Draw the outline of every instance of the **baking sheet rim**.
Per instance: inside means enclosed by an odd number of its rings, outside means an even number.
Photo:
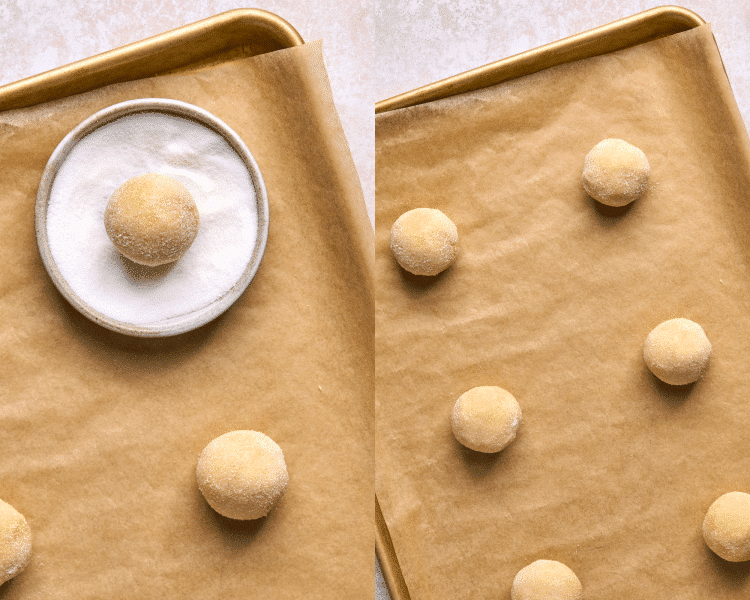
[[[694,12],[678,6],[669,5],[649,9],[636,14],[488,64],[377,102],[375,110],[376,114],[388,112],[483,88],[537,72],[550,67],[626,48],[705,24],[704,20]],[[619,40],[613,40],[610,48],[606,50],[591,48],[591,44],[614,35],[619,36]],[[648,27],[655,25],[666,27],[668,32],[663,35],[649,35]],[[624,44],[623,37],[627,40]]]
[[[222,29],[240,25],[243,29],[252,28],[268,33],[277,40],[282,48],[290,48],[304,44],[303,38],[291,24],[276,14],[262,9],[243,8],[231,10],[188,24],[37,74],[0,86],[0,110],[17,109],[93,90],[103,86],[156,75],[165,68],[140,72],[136,76],[124,66],[133,61],[149,57],[159,52],[172,52],[172,68],[187,68],[196,61],[181,62],[180,56],[185,44],[190,40],[218,34]],[[50,87],[57,89],[58,93],[47,96],[41,94]],[[95,80],[86,85],[82,83],[93,74],[97,74]],[[213,50],[205,53],[206,58],[221,51]],[[81,87],[74,87],[77,82]]]

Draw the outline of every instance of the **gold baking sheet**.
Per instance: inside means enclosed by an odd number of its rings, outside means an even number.
[[[615,52],[557,66],[492,87],[379,114],[376,121],[377,230],[376,235],[376,490],[380,514],[377,545],[392,595],[399,600],[508,598],[514,573],[537,558],[553,558],[572,566],[583,582],[585,598],[746,598],[750,587],[750,566],[725,563],[705,548],[699,528],[709,504],[723,492],[750,487],[746,432],[750,424],[745,341],[750,334],[747,312],[747,192],[750,169],[747,136],[710,29],[696,18],[693,28]],[[401,213],[418,205],[442,209],[458,226],[462,249],[456,264],[436,279],[412,277],[398,268],[388,248],[390,226]],[[500,455],[486,456],[461,449],[451,434],[449,416],[460,393],[477,385],[501,385],[516,395],[525,413],[518,439]],[[584,155],[604,137],[622,137],[644,149],[652,164],[651,188],[630,209],[607,209],[587,198],[579,183]],[[707,376],[693,387],[675,388],[658,383],[642,364],[642,343],[649,331],[661,321],[682,315],[700,322],[714,343],[715,355]]]
[[[27,517],[35,537],[30,568],[0,588],[2,600],[34,598],[55,600],[227,598],[362,598],[372,594],[373,353],[372,234],[357,176],[333,103],[319,41],[218,63],[211,57],[194,69],[106,85],[90,91],[0,113],[0,262],[0,415],[4,431],[0,439],[0,496]],[[43,269],[34,234],[34,203],[41,174],[55,146],[76,125],[105,106],[140,97],[174,98],[202,107],[229,125],[250,148],[264,177],[269,197],[270,229],[264,259],[250,286],[225,314],[194,332],[163,339],[132,338],[105,330],[76,312],[59,294]],[[271,436],[283,449],[290,476],[288,491],[266,519],[243,523],[221,518],[205,504],[194,482],[199,451],[213,438],[232,429],[257,429]],[[78,85],[71,75],[64,86]],[[27,101],[42,97],[30,91]]]

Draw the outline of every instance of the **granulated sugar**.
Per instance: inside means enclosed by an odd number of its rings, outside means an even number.
[[[238,282],[250,260],[257,236],[258,220],[255,189],[245,163],[222,136],[197,122],[163,113],[154,112],[128,115],[99,128],[77,143],[60,168],[52,185],[47,214],[47,236],[50,250],[60,272],[74,293],[93,309],[113,319],[136,325],[154,324],[199,310],[225,294]],[[112,193],[128,179],[150,172],[162,173],[178,180],[192,193],[200,215],[200,228],[194,243],[177,262],[157,267],[146,267],[130,262],[116,250],[105,232],[103,212]]]

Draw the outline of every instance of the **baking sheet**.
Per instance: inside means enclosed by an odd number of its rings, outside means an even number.
[[[514,573],[537,558],[561,559],[579,574],[586,598],[745,598],[750,588],[748,565],[731,565],[714,556],[702,542],[700,526],[707,507],[723,492],[750,487],[745,431],[750,422],[745,354],[750,326],[747,283],[749,143],[708,25],[616,53],[557,67],[486,90],[379,115],[376,122],[377,231],[376,298],[376,492],[411,598],[508,598]],[[436,279],[416,278],[399,269],[387,249],[390,226],[401,213],[418,205],[442,209],[458,226],[462,251],[456,264]],[[501,454],[488,456],[465,450],[452,437],[449,419],[455,398],[475,385],[501,385],[516,395],[525,414],[517,440]],[[629,209],[607,209],[588,198],[579,183],[584,155],[605,137],[621,137],[642,148],[652,164],[649,191]],[[708,375],[694,386],[677,389],[657,382],[642,363],[642,343],[649,331],[661,321],[681,315],[701,323],[715,347]]]
[[[258,598],[361,598],[372,593],[372,480],[361,473],[372,473],[372,333],[371,240],[360,187],[333,104],[319,42],[188,72],[118,84],[58,101],[0,114],[0,226],[4,232],[0,250],[0,415],[4,429],[0,441],[0,496],[26,515],[34,535],[33,559],[27,571],[0,588],[0,598],[246,598],[249,589]],[[264,260],[250,287],[223,316],[194,332],[166,339],[136,339],[103,330],[64,302],[44,271],[34,237],[34,197],[45,162],[64,135],[86,117],[111,104],[139,97],[168,97],[198,105],[225,121],[245,141],[258,162],[268,189],[271,228]],[[257,429],[269,435],[283,448],[290,475],[289,489],[275,510],[259,522],[238,523],[218,516],[204,502],[194,482],[198,454],[211,439],[233,429]]]

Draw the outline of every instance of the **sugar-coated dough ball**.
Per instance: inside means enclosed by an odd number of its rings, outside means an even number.
[[[703,522],[703,535],[706,543],[712,551],[725,560],[733,562],[737,562],[750,560],[750,494],[739,492],[731,492],[721,496],[710,506]]]
[[[454,223],[438,209],[417,208],[402,214],[394,223],[391,230],[390,244],[391,250],[401,267],[413,274],[434,276],[451,266],[458,256],[458,232]]]
[[[197,235],[199,224],[199,214],[195,203],[188,189],[178,181],[170,177],[156,173],[149,173],[129,179],[113,193],[106,207],[104,215],[105,228],[109,237],[117,249],[127,258],[139,264],[150,266],[157,266],[175,261],[187,251]]]
[[[511,594],[511,600],[580,600],[582,596],[582,586],[580,581],[573,571],[565,565],[557,561],[545,560],[537,560],[519,571],[515,577],[512,585]]]
[[[32,539],[30,527],[22,514],[9,504],[0,499],[0,584],[4,583],[17,575],[27,567],[31,559]]]
[[[709,364],[712,352],[712,347],[702,327],[693,321],[683,318],[677,318],[663,322],[650,332],[646,339],[643,352],[645,361],[648,367],[655,376],[666,383],[673,385],[683,385],[697,381],[705,372]]]
[[[271,438],[257,431],[240,430],[227,433],[211,441],[200,455],[196,472],[198,487],[208,503],[219,514],[233,519],[248,520],[264,517],[274,506],[285,492],[289,478],[282,450]]]
[[[650,166],[644,153],[638,148],[620,139],[609,138],[599,142],[585,157],[582,180],[584,188],[589,195],[603,204],[617,207],[626,205],[637,199],[646,190],[650,172]]]
[[[454,435],[461,444],[476,451],[487,453],[499,452],[514,440],[521,421],[521,409],[515,397],[507,391],[497,386],[481,386],[470,389],[459,397],[454,406],[451,422]]]

